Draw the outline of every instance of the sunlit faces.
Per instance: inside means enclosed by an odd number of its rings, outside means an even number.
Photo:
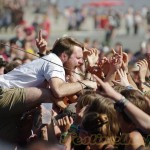
[[[72,55],[68,58],[68,60],[64,63],[64,67],[68,68],[70,70],[74,71],[75,69],[76,68],[82,65],[83,63],[83,51],[81,47],[75,46],[74,46]]]

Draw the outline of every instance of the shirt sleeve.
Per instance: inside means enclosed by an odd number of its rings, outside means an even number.
[[[65,72],[63,67],[62,65],[62,68],[60,64],[57,65],[50,62],[49,62],[45,64],[44,67],[44,76],[47,81],[49,81],[51,78],[56,77],[62,79],[64,82],[65,80]]]

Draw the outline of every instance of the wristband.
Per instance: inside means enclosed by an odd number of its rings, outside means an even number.
[[[143,82],[143,84],[150,88],[150,83],[146,82]]]
[[[73,124],[70,126],[70,128],[68,132],[72,133],[73,132],[77,133],[79,130],[78,126]]]
[[[68,134],[68,132],[64,132],[60,134],[62,135],[60,136],[65,136],[65,138]]]
[[[126,104],[128,101],[124,96],[122,99],[118,101],[114,104],[114,108],[119,112],[123,112],[123,111],[126,106]]]
[[[127,88],[125,89],[129,89],[129,90],[134,88],[130,85],[125,87]]]
[[[60,139],[60,143],[64,143],[65,142],[65,138],[68,136],[68,132],[63,132],[65,133],[61,133]]]
[[[46,56],[43,54],[38,52],[37,55],[38,53],[40,57]]]

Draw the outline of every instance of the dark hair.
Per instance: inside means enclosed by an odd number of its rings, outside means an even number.
[[[4,70],[4,74],[5,74],[11,71],[15,68],[20,65],[18,62],[14,61],[11,62],[6,65],[6,66]]]
[[[72,56],[71,55],[73,52],[73,47],[76,46],[81,47],[83,51],[84,47],[83,44],[78,41],[77,40],[72,38],[73,37],[63,37],[61,38],[56,40],[56,42],[55,42],[51,51],[57,55],[58,56],[60,56],[64,51],[68,56]]]
[[[106,130],[103,129],[103,126],[107,124],[108,122],[108,118],[106,114],[101,114],[94,112],[89,112],[91,113],[87,113],[83,118],[82,121],[82,125],[83,129],[87,131],[88,133],[95,134],[99,134],[99,133],[103,135],[103,136],[106,135],[106,132],[107,128],[105,128]]]
[[[5,46],[4,44],[6,44],[6,41],[2,40],[0,40],[0,43],[3,43],[1,44],[0,45],[0,50],[6,47]]]
[[[18,57],[16,57],[12,60],[15,61],[19,60],[22,61],[22,59]]]
[[[4,61],[1,57],[0,60],[0,67],[5,67],[7,63],[8,62]]]

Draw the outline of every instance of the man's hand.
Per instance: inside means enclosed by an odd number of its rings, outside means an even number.
[[[45,56],[47,49],[47,44],[46,40],[42,37],[42,30],[40,30],[38,34],[38,38],[36,40],[36,46],[38,47],[39,51],[40,54],[44,54]]]
[[[98,89],[97,88],[97,83],[95,81],[83,80],[79,82],[82,84],[83,88],[87,87],[86,86],[93,89],[94,90]]]

